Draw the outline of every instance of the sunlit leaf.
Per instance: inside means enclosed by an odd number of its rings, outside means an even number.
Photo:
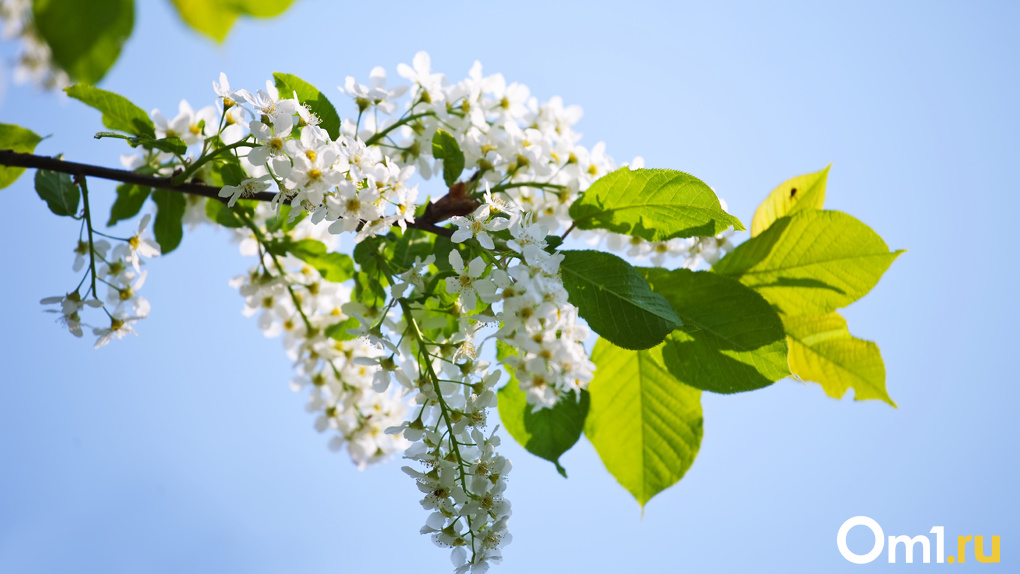
[[[239,16],[247,16],[259,18],[272,18],[284,12],[295,0],[171,0],[184,22],[197,31],[211,38],[217,42],[222,42]]]
[[[600,338],[596,344],[591,358],[598,368],[589,386],[591,404],[584,431],[608,470],[637,500],[642,506],[658,493],[679,481],[692,465],[700,447],[703,431],[703,418],[699,390],[684,385],[672,375],[663,362],[662,346],[640,351],[621,349]]]
[[[120,95],[85,84],[77,84],[64,90],[70,96],[101,112],[103,125],[110,129],[155,139],[155,126],[145,111]]]
[[[741,231],[745,228],[737,218],[725,212],[714,192],[704,183],[691,175],[678,171],[659,169],[642,169],[634,170],[624,167],[604,176],[593,183],[583,195],[570,206],[569,212],[578,229],[603,229],[652,241],[661,241],[681,237],[714,236],[731,227]]]
[[[807,210],[778,219],[764,232],[740,245],[712,267],[715,272],[738,280],[759,292],[782,312],[790,316],[824,314],[852,303],[870,291],[902,251],[891,252],[883,239],[862,222],[842,212]]]
[[[829,166],[820,171],[796,177],[786,181],[773,190],[757,209],[752,220],[751,235],[756,236],[769,227],[775,220],[799,211],[815,209],[819,210],[823,208],[825,197],[827,177]]]
[[[42,141],[42,137],[29,130],[16,125],[0,123],[0,150],[7,149],[22,153],[32,153],[39,142]],[[9,186],[23,174],[26,168],[18,167],[0,166],[0,190]]]
[[[311,112],[318,116],[320,122],[319,126],[327,132],[332,139],[336,140],[340,135],[341,120],[335,108],[321,91],[296,76],[290,74],[274,73],[275,84],[282,98],[292,98],[296,92],[298,102],[308,105]]]
[[[449,187],[456,183],[462,172],[465,166],[465,157],[455,137],[445,130],[439,129],[434,135],[432,141],[432,153],[435,158],[443,160],[443,175],[445,184]]]
[[[790,369],[801,379],[820,383],[825,393],[834,398],[842,398],[852,387],[855,400],[879,399],[894,407],[896,406],[886,391],[886,372],[879,348],[875,343],[855,338],[849,333],[846,321],[837,313],[830,313],[822,316],[808,317],[783,317],[790,344]]]

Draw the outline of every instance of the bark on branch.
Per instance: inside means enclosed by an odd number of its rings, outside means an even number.
[[[125,170],[66,161],[54,158],[9,150],[0,150],[0,165],[48,170],[78,176],[94,177],[155,188],[171,190],[214,199],[225,202],[224,198],[219,197],[220,188],[194,181],[174,185],[170,178],[147,175]],[[454,230],[436,225],[430,221],[422,220],[407,224],[407,228],[413,228],[445,237],[451,237]],[[271,201],[276,194],[267,191],[248,197],[260,201]]]

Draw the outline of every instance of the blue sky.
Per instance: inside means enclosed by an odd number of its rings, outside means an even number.
[[[541,100],[556,95],[586,110],[579,126],[587,146],[603,140],[618,162],[642,155],[648,166],[686,170],[712,185],[746,225],[759,201],[782,180],[831,164],[827,207],[848,212],[878,231],[894,249],[907,248],[873,292],[844,312],[855,336],[879,342],[886,362],[888,390],[900,407],[828,399],[818,387],[785,380],[761,391],[733,396],[704,396],[705,439],[688,476],[640,510],[583,440],[563,458],[567,480],[508,440],[504,450],[514,463],[509,494],[515,509],[501,573],[563,571],[826,572],[908,569],[881,559],[866,567],[849,564],[836,551],[835,534],[845,519],[862,514],[878,520],[887,535],[917,535],[941,524],[952,541],[956,535],[1002,535],[1002,565],[954,565],[955,570],[1013,571],[1018,537],[1016,378],[1013,359],[1018,314],[1013,259],[1018,146],[1017,6],[1010,3],[678,3],[492,4],[346,3],[300,0],[281,19],[240,22],[221,47],[183,28],[167,2],[139,2],[134,36],[102,86],[125,95],[145,109],[174,110],[182,97],[197,107],[214,101],[211,82],[226,71],[233,87],[259,88],[274,71],[294,73],[342,101],[333,87],[380,64],[392,74],[418,50],[430,51],[434,69],[458,79],[475,61],[529,87]],[[223,232],[199,228],[172,255],[152,262],[144,294],[154,306],[140,333],[99,351],[61,331],[37,300],[63,292],[78,279],[70,270],[78,225],[51,216],[25,178],[0,194],[8,203],[0,237],[0,299],[7,303],[0,342],[0,572],[274,572],[447,571],[448,553],[416,533],[425,519],[415,486],[394,463],[360,472],[315,433],[302,396],[286,388],[292,372],[278,340],[265,340],[226,281],[249,266]],[[91,138],[101,127],[98,114],[66,99],[7,84],[0,119],[51,135],[37,151],[115,167],[122,146]],[[112,203],[113,184],[92,183],[96,212]],[[869,541],[855,529],[850,547],[864,553]]]

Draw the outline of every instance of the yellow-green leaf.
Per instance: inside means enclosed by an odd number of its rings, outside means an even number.
[[[625,350],[601,338],[596,344],[591,357],[597,366],[594,378],[589,385],[590,407],[584,432],[600,456],[606,468],[637,500],[642,507],[655,495],[680,480],[691,466],[699,450],[703,432],[703,418],[699,390],[681,384],[665,367],[662,356],[662,346],[640,351]]]
[[[691,175],[678,171],[662,169],[631,169],[623,167],[596,180],[581,197],[570,206],[569,213],[578,229],[603,229],[652,241],[663,241],[674,238],[718,235],[732,226],[736,230],[745,230],[740,221],[723,210],[717,197],[708,185]]]
[[[875,343],[855,338],[849,333],[845,319],[836,313],[830,313],[825,315],[808,317],[783,317],[789,343],[789,361],[792,372],[804,380],[820,383],[826,394],[837,399],[842,398],[850,388],[854,389],[854,400],[878,399],[896,407],[887,392],[885,367],[879,348]]]
[[[16,125],[0,123],[0,149],[7,149],[22,153],[32,153],[42,138],[34,132]],[[15,182],[26,169],[22,167],[16,167],[0,166],[0,190]]]
[[[129,100],[121,95],[84,84],[78,84],[64,89],[68,96],[78,100],[91,107],[102,112],[102,123],[107,128],[153,139],[155,138],[155,126],[147,113]],[[105,136],[108,134],[99,134]]]
[[[171,0],[184,22],[197,31],[211,38],[217,42],[222,42],[239,16],[248,16],[258,18],[269,18],[277,16],[286,10],[295,0]]]
[[[782,217],[799,211],[813,209],[819,210],[823,208],[825,197],[827,177],[831,165],[818,172],[803,175],[787,180],[774,189],[758,208],[755,213],[752,221],[751,232],[752,237],[757,236],[771,225],[776,220]]]
[[[713,267],[713,271],[737,279],[760,293],[783,313],[794,316],[823,314],[848,305],[868,293],[902,251],[891,252],[881,237],[866,225],[849,215],[835,211],[805,210],[779,219],[761,234],[741,244]]]

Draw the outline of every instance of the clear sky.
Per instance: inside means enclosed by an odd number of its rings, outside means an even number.
[[[239,23],[221,47],[184,28],[165,1],[138,2],[135,32],[102,87],[125,95],[145,109],[175,110],[182,97],[197,107],[213,103],[212,81],[226,71],[233,87],[259,88],[276,71],[296,74],[342,102],[334,87],[381,64],[392,74],[418,50],[430,51],[434,69],[458,80],[476,59],[545,99],[555,95],[586,110],[579,127],[587,146],[603,140],[618,162],[642,155],[648,166],[686,170],[710,184],[747,225],[758,202],[780,181],[831,164],[827,206],[853,214],[879,232],[893,249],[907,248],[873,292],[844,312],[854,335],[879,342],[886,362],[888,391],[900,407],[829,399],[817,387],[786,380],[751,394],[704,397],[705,437],[697,461],[683,480],[641,509],[607,472],[584,439],[563,458],[569,480],[507,439],[504,451],[515,463],[510,482],[513,539],[497,572],[828,572],[943,568],[937,565],[850,564],[836,551],[836,531],[850,516],[869,515],[890,535],[916,535],[944,525],[951,555],[956,535],[1002,536],[1002,565],[956,564],[952,570],[1015,571],[1020,544],[1017,448],[1017,302],[1015,274],[1018,138],[1018,5],[1006,2],[686,3],[378,3],[301,0],[280,19]],[[287,389],[291,368],[279,340],[263,338],[227,281],[249,267],[225,233],[203,228],[186,235],[180,250],[150,264],[144,295],[154,307],[140,334],[98,351],[62,331],[37,301],[63,292],[79,278],[71,269],[78,224],[51,215],[26,178],[0,193],[7,205],[0,233],[0,298],[4,303],[0,352],[0,572],[446,572],[449,554],[417,533],[426,516],[413,482],[399,471],[400,461],[360,472],[315,433],[302,396]],[[100,117],[77,102],[7,83],[0,107],[0,120],[51,135],[36,151],[116,167],[121,144],[93,139]],[[113,184],[93,182],[94,210],[102,213],[113,201]],[[850,547],[862,553],[871,545],[857,528]]]

